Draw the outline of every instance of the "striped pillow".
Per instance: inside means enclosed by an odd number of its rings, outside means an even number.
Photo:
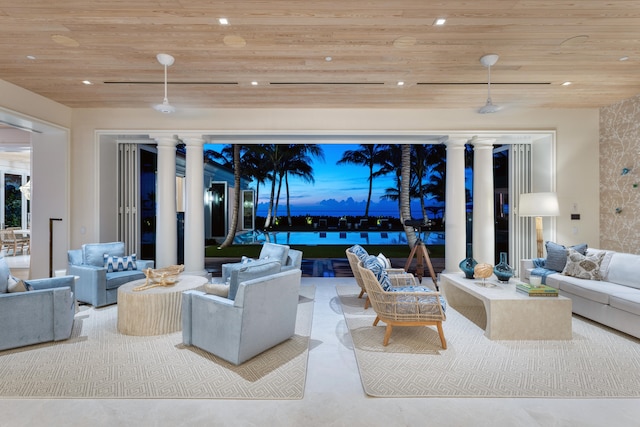
[[[104,254],[104,268],[106,268],[108,273],[109,272],[135,270],[137,269],[136,260],[136,254],[131,255],[123,257],[116,256],[112,256],[108,254]]]
[[[377,256],[372,255],[368,255],[362,262],[364,267],[372,271],[374,275],[380,284],[384,291],[389,291],[392,289],[392,285],[385,267]]]

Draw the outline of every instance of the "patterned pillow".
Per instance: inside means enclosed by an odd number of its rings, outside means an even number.
[[[597,280],[602,280],[600,272],[600,265],[605,254],[604,252],[589,256],[584,255],[571,248],[567,249],[568,255],[566,265],[562,272],[565,275],[584,279]]]
[[[241,260],[241,264],[246,264],[256,261],[252,258],[246,257],[247,256],[242,256]],[[269,257],[267,256],[266,255],[264,259],[268,259]]]
[[[391,268],[391,263],[389,259],[383,253],[379,253],[378,256],[377,256],[386,269]]]
[[[137,269],[136,260],[136,254],[129,255],[124,257],[112,256],[108,254],[104,254],[104,268],[106,268],[108,273],[109,272],[135,270]]]
[[[24,281],[13,276],[9,276],[8,283],[8,291],[9,293],[20,292],[25,292],[28,290],[26,285]]]
[[[547,257],[545,263],[545,268],[559,272],[562,272],[567,262],[567,248],[564,246],[553,242],[547,241],[545,245],[547,253]],[[579,244],[571,247],[571,248],[584,255],[587,249],[587,244]]]
[[[393,288],[387,272],[385,268],[382,264],[377,256],[372,255],[368,255],[362,262],[364,267],[370,270],[374,275],[380,284],[384,291],[389,291]]]
[[[359,260],[364,261],[364,258],[368,256],[369,255],[365,249],[361,246],[356,244],[357,245],[352,246],[349,250],[356,255],[359,259]]]

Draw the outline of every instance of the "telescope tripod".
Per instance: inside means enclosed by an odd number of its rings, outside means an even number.
[[[424,267],[426,262],[428,269],[436,290],[439,291],[439,287],[437,282],[437,278],[432,265],[426,246],[420,237],[420,232],[418,229],[418,238],[410,253],[405,265],[404,270],[407,271],[411,265],[413,258],[416,257],[416,275],[421,283],[424,275]]]

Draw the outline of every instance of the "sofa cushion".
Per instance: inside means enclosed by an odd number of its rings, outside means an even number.
[[[640,289],[640,255],[624,253],[614,253],[611,258],[606,278],[607,281],[627,286],[638,289]]]
[[[618,292],[611,295],[610,300],[610,306],[614,308],[618,309],[640,316],[640,290],[635,292]]]
[[[112,242],[110,243],[98,243],[84,244],[82,247],[84,258],[82,263],[99,267],[104,267],[104,253],[108,254],[112,256],[124,256],[124,242]]]
[[[272,275],[280,272],[281,268],[281,265],[279,261],[272,259],[261,259],[244,265],[240,264],[230,271],[230,284],[228,296],[229,299],[234,299],[238,290],[240,284],[246,281]]]
[[[549,241],[547,241],[545,245],[546,246],[547,256],[545,263],[545,268],[557,271],[558,272],[562,272],[566,264],[567,256],[566,247],[562,245]],[[587,249],[587,244],[579,244],[571,247],[571,248],[584,255]]]
[[[602,279],[600,273],[600,266],[604,253],[597,254],[592,256],[583,255],[571,248],[567,248],[568,255],[566,264],[562,272],[565,275],[585,279],[594,280],[598,281]]]
[[[4,257],[0,257],[0,294],[8,292],[8,284],[10,274],[10,270],[6,261]]]
[[[106,273],[106,289],[116,289],[120,286],[131,281],[145,278],[144,272],[137,270],[128,271],[114,272]]]
[[[286,265],[287,258],[289,249],[289,246],[277,244],[267,242],[264,243],[259,256],[260,259],[268,259],[278,261],[281,265]]]
[[[616,293],[628,291],[630,289],[622,285],[615,284],[608,282],[585,279],[581,279],[568,276],[559,276],[563,278],[559,282],[559,289],[564,292],[579,296],[583,298],[603,304],[609,304],[610,296]]]
[[[124,257],[113,256],[105,253],[103,257],[104,261],[104,266],[107,270],[107,272],[137,270],[136,261],[136,254],[132,254],[128,256]]]

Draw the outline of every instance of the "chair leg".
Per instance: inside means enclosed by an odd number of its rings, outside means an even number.
[[[369,297],[367,295],[367,297],[365,301],[364,308],[365,310],[369,307],[370,301]]]
[[[364,289],[361,289],[361,291],[359,295],[358,294],[358,298],[362,298],[362,297],[364,293]]]
[[[392,325],[387,323],[386,330],[383,342],[383,346],[387,346],[391,335],[392,329]]]
[[[379,316],[378,318],[377,316],[373,323],[373,326],[377,326],[377,325],[380,320]]]
[[[447,349],[446,339],[445,338],[441,322],[437,322],[437,327],[438,331],[441,341],[442,347],[443,349]]]

